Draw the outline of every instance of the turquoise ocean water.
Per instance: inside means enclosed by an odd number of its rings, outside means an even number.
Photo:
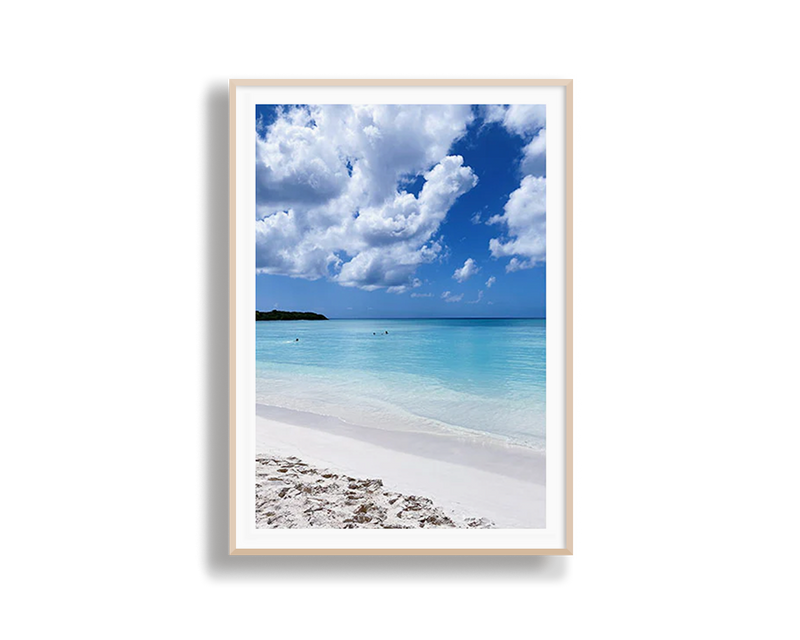
[[[546,320],[529,319],[400,319],[396,320],[353,320],[256,322],[256,399],[258,403],[337,417],[348,422],[367,427],[455,433],[478,438],[489,436],[544,451],[545,441]]]

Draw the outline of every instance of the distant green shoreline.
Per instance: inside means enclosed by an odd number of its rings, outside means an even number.
[[[321,314],[310,312],[305,312],[274,310],[266,312],[256,310],[256,321],[281,321],[304,320],[328,320],[327,317]]]
[[[365,321],[394,320],[539,320],[546,321],[547,317],[503,316],[486,316],[482,317],[458,316],[407,317],[367,317],[359,318],[355,317],[337,318],[329,318],[322,314],[311,312],[301,312],[291,311],[273,310],[268,312],[256,311],[256,321],[308,320],[342,320]]]

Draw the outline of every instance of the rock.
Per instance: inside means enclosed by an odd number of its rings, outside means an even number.
[[[465,522],[469,528],[494,528],[494,523],[486,518],[466,518]]]
[[[422,496],[402,494],[386,490],[380,478],[355,478],[315,468],[293,456],[285,459],[260,454],[256,459],[256,528],[383,528],[392,529],[425,528],[490,528],[494,523],[484,518],[467,518],[451,516],[429,499]]]
[[[432,514],[420,520],[424,525],[438,526],[442,526],[453,527],[454,523],[449,517],[441,515],[436,514]]]

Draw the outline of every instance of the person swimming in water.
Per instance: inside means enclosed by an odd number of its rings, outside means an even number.
[[[295,342],[299,342],[299,338],[296,338]]]

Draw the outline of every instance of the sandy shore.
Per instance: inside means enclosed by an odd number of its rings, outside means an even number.
[[[463,528],[491,528],[493,523],[485,519],[463,518],[448,514],[429,499],[413,495],[406,495],[386,490],[381,479],[361,479],[310,466],[295,457],[282,458],[261,454],[256,461],[256,528],[307,528],[316,527],[351,528],[383,528],[408,529],[450,527]]]
[[[464,436],[373,429],[348,424],[334,418],[257,405],[256,434],[258,505],[256,515],[259,527],[342,526],[421,526],[473,526],[507,528],[540,528],[545,525],[544,454],[530,449]]]

